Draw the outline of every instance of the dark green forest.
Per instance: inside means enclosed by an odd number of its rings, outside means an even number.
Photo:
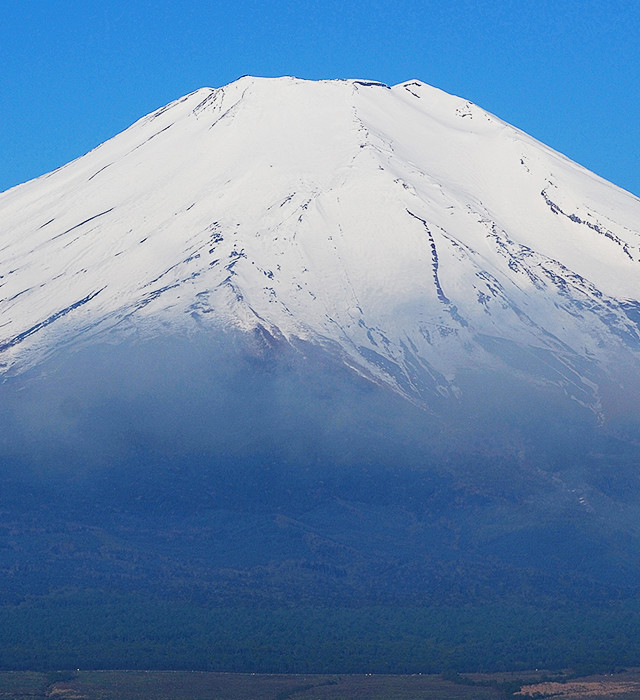
[[[40,597],[1,607],[0,618],[2,629],[2,669],[121,668],[177,669],[280,673],[437,673],[448,669],[460,672],[568,668],[578,668],[581,673],[604,672],[635,663],[639,657],[640,603],[626,601],[598,608],[568,606],[549,608],[499,605],[437,606],[373,606],[209,607],[184,600],[150,600],[139,595],[116,595],[97,590]]]
[[[192,472],[166,474],[170,482],[123,480],[127,487],[119,496],[104,483],[101,498],[90,482],[42,485],[5,484],[1,526],[0,661],[1,669],[140,668],[293,673],[439,673],[447,669],[465,672],[577,667],[598,670],[637,664],[640,657],[640,602],[634,577],[638,568],[618,530],[595,529],[588,514],[561,501],[546,519],[528,503],[521,503],[505,528],[506,497],[464,486],[451,475],[430,472],[406,474],[352,470],[348,478],[301,489],[307,500],[282,494],[297,486],[292,475],[266,478],[261,468],[254,475],[257,500],[248,502],[244,487],[235,497],[230,483],[224,487],[225,507],[214,507],[203,470],[199,481]],[[263,499],[268,485],[272,490],[267,504]]]

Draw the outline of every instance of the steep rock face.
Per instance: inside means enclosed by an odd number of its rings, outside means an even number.
[[[201,89],[149,115],[87,155],[50,174],[0,194],[0,359],[4,372],[21,371],[60,346],[129,335],[223,329],[258,330],[271,339],[322,346],[358,372],[422,403],[459,392],[468,372],[493,372],[552,386],[599,411],[605,382],[637,373],[640,354],[638,274],[640,270],[640,201],[472,104],[414,80],[391,87],[361,80],[310,82],[292,78],[260,79],[246,77],[220,89]]]

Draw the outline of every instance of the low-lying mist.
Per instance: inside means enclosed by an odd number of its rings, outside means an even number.
[[[320,591],[327,595],[369,596],[384,579],[386,596],[415,595],[427,589],[447,597],[454,591],[480,590],[474,578],[481,576],[483,596],[499,590],[588,590],[599,596],[603,586],[630,586],[639,572],[633,553],[639,540],[640,450],[634,442],[612,436],[600,424],[600,416],[553,388],[499,374],[460,378],[460,397],[421,405],[348,369],[328,351],[301,344],[296,347],[260,336],[248,337],[228,333],[94,345],[72,353],[59,352],[38,368],[6,380],[0,389],[2,507],[17,518],[66,532],[104,531],[108,541],[129,541],[132,517],[146,533],[143,548],[150,562],[166,545],[168,522],[180,530],[170,558],[173,574],[158,574],[154,565],[136,563],[139,579],[168,586],[192,554],[205,582],[242,563],[256,592],[284,586],[295,596]],[[199,534],[195,551],[192,534],[183,542],[185,522]],[[54,578],[61,574],[59,555],[50,563]],[[88,576],[95,562],[80,575],[73,567],[68,577]]]
[[[187,463],[214,476],[215,468],[241,470],[245,465],[286,468],[293,479],[311,470],[327,474],[356,467],[455,471],[457,462],[468,464],[474,460],[508,462],[513,470],[530,467],[559,471],[578,466],[590,452],[612,442],[597,414],[553,388],[503,374],[468,375],[459,377],[459,399],[437,399],[425,406],[348,369],[328,352],[306,345],[294,346],[255,335],[205,334],[183,337],[176,336],[89,346],[74,352],[59,352],[38,368],[8,379],[0,386],[0,456],[39,478],[81,478],[110,469],[161,471],[161,464],[179,472]]]
[[[557,391],[495,373],[461,377],[459,399],[435,399],[431,405],[422,405],[353,372],[329,353],[307,345],[271,344],[256,336],[248,343],[245,335],[204,334],[186,337],[175,336],[86,347],[74,352],[59,352],[36,369],[8,379],[0,386],[2,434],[0,454],[43,477],[61,473],[78,477],[114,467],[152,468],[152,461],[180,467],[181,459],[202,460],[202,469],[218,462],[241,467],[244,462],[286,465],[294,469],[346,469],[357,466],[426,469],[484,455],[557,469],[579,461],[594,440],[599,417]]]

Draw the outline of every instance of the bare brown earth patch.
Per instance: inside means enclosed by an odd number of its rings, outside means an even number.
[[[555,682],[538,683],[524,686],[514,695],[535,698],[557,697],[572,700],[583,698],[601,699],[614,697],[625,698],[640,698],[640,681],[625,681],[612,678],[607,680],[595,680],[571,681],[563,683]]]

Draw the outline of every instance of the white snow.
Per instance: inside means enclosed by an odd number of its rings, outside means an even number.
[[[412,363],[452,381],[460,368],[491,366],[503,362],[486,339],[507,341],[539,356],[547,353],[571,374],[582,357],[606,364],[622,353],[639,358],[639,327],[623,312],[622,302],[640,303],[640,201],[469,102],[413,80],[391,87],[354,80],[310,82],[293,78],[263,79],[245,77],[220,89],[203,88],[139,120],[121,134],[59,170],[0,194],[0,367],[16,371],[31,364],[63,342],[81,341],[120,328],[159,332],[168,325],[183,328],[229,325],[247,330],[260,324],[285,336],[338,345],[351,364],[394,385],[403,384],[381,365],[393,363],[406,380],[402,391],[420,393]]]

